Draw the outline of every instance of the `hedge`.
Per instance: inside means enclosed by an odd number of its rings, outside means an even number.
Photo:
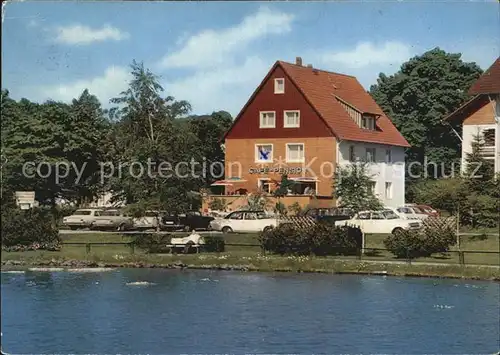
[[[281,225],[266,231],[259,234],[259,241],[263,250],[276,254],[283,255],[314,255],[318,256],[337,255],[353,255],[358,253],[361,247],[362,241],[362,233],[359,228],[350,226],[336,226],[326,223],[317,223],[313,227],[307,228],[297,228],[287,224]]]
[[[52,222],[52,216],[48,210],[37,208],[26,210],[22,210],[15,208],[3,208],[1,214],[1,226],[2,250],[9,251],[19,251],[43,249],[48,250],[60,250],[60,239],[58,231]]]
[[[450,247],[456,244],[456,232],[451,228],[444,226],[439,227],[427,227],[420,231],[401,231],[387,237],[384,241],[385,248],[398,258],[408,258],[410,259],[422,257],[428,257],[435,253],[444,253],[448,252]]]

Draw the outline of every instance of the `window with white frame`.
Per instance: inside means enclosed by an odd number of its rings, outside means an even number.
[[[355,146],[353,145],[352,144],[349,148],[349,161],[351,162],[355,162],[356,158],[355,153]]]
[[[273,145],[271,144],[256,144],[255,149],[255,162],[273,162]]]
[[[267,193],[271,193],[271,184],[270,179],[266,178],[261,178],[263,179],[258,179],[258,189],[262,191]]]
[[[274,79],[274,93],[277,94],[283,94],[285,91],[285,82],[284,78],[278,78]]]
[[[292,110],[288,111],[284,111],[284,127],[287,128],[293,128],[300,127],[300,111],[296,110]]]
[[[389,164],[392,163],[392,152],[390,148],[388,149],[386,149],[385,162]]]
[[[275,128],[276,124],[276,116],[274,111],[263,111],[261,112],[260,113],[260,128]]]
[[[361,123],[361,127],[365,129],[374,130],[375,130],[375,118],[371,116],[365,116],[362,116]]]
[[[392,199],[392,182],[386,182],[385,185],[385,198],[388,199]]]
[[[305,158],[304,151],[304,144],[300,143],[290,143],[286,145],[286,158],[287,162],[304,162]]]
[[[369,163],[372,163],[376,161],[376,148],[366,148],[366,159],[365,161]]]

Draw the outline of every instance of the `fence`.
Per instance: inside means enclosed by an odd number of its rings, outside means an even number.
[[[416,263],[448,264],[471,265],[479,265],[500,266],[500,252],[492,251],[458,251],[452,250],[441,253],[441,256],[435,256],[433,261],[428,258],[422,261],[417,258],[408,258],[398,259],[394,258],[388,249],[368,247],[369,248],[359,248],[355,254],[349,255],[336,255],[331,257],[342,259],[351,256],[358,260],[388,262],[399,262],[403,261],[409,264]],[[91,254],[93,246],[112,246],[119,245],[126,246],[130,249],[130,254],[135,254],[136,251],[135,242],[63,242],[61,246],[77,246],[86,248],[86,254]],[[252,248],[254,249],[259,248],[260,252],[266,254],[265,250],[262,249],[260,244],[252,243],[238,243],[224,242],[224,246],[243,250]],[[471,257],[472,255],[489,256],[491,259],[491,263],[478,262]],[[336,250],[341,253],[341,248]]]

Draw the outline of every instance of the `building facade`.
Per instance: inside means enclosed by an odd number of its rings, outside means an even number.
[[[398,206],[404,203],[405,188],[404,179],[404,150],[409,144],[358,81],[355,77],[325,71],[302,65],[302,60],[298,57],[296,63],[276,62],[245,105],[224,137],[225,149],[225,195],[250,193],[257,191],[272,192],[284,172],[295,182],[287,197],[289,201],[297,202],[302,205],[308,204],[311,196],[326,201],[328,205],[335,205],[333,194],[333,177],[338,165],[350,164],[358,160],[366,160],[373,175],[374,189],[386,206]]]
[[[496,173],[500,173],[500,64],[500,57],[493,64],[471,87],[469,93],[474,96],[463,105],[444,119],[449,122],[459,122],[462,126],[462,132],[461,136],[462,142],[461,170],[465,172],[467,155],[472,151],[472,143],[477,135],[480,137],[483,143],[482,154],[485,159],[492,161]]]

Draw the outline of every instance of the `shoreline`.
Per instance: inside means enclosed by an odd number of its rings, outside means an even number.
[[[31,272],[44,271],[74,271],[79,268],[83,273],[85,269],[113,269],[134,268],[192,270],[209,270],[255,272],[274,272],[317,273],[337,275],[356,275],[379,276],[408,277],[473,280],[500,282],[500,268],[488,276],[484,276],[478,271],[496,268],[491,266],[462,266],[450,264],[434,265],[375,263],[367,261],[347,261],[338,260],[323,268],[305,267],[299,263],[289,266],[280,266],[245,264],[230,264],[204,263],[200,264],[177,261],[169,263],[150,263],[142,261],[124,262],[101,262],[71,259],[65,260],[53,260],[40,261],[35,262],[20,260],[9,260],[1,262],[1,272],[18,271],[27,271]],[[37,269],[41,270],[30,270],[30,268]]]

